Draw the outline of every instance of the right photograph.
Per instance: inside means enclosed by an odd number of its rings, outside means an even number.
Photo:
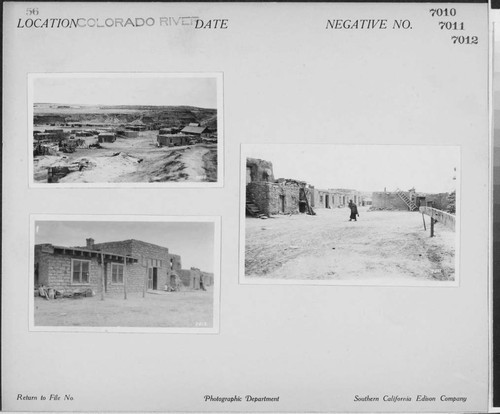
[[[241,181],[240,282],[252,284],[313,284],[411,286],[458,286],[460,178],[460,150],[459,146],[387,145],[274,144],[250,144],[241,146]]]

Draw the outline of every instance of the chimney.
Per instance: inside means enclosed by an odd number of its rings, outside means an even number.
[[[94,249],[94,239],[92,238],[87,238],[86,241],[86,245],[87,249],[92,250]]]

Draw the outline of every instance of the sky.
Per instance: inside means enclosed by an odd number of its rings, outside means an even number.
[[[46,243],[68,247],[85,246],[87,238],[93,238],[96,243],[134,239],[155,244],[169,249],[169,253],[181,255],[182,268],[197,267],[204,271],[213,272],[214,266],[214,223],[210,222],[135,222],[129,221],[125,222],[105,221],[40,221],[35,222],[35,244]]]
[[[34,103],[84,104],[89,105],[143,105],[176,106],[185,105],[213,109],[217,108],[217,78],[187,77],[142,76],[138,77],[131,76],[101,77],[65,77],[49,77],[35,78],[33,87]]]
[[[407,190],[414,187],[417,192],[437,193],[454,191],[456,184],[454,168],[459,168],[460,154],[459,147],[443,146],[366,145],[292,144],[261,144],[255,145],[242,145],[242,154],[247,157],[264,159],[272,162],[275,178],[291,178],[305,181],[319,189],[346,188],[362,191],[393,191],[397,188]]]

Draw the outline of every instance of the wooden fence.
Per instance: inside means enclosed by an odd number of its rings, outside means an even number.
[[[456,216],[438,209],[430,207],[420,207],[419,210],[422,214],[422,217],[424,226],[424,230],[426,230],[426,227],[424,215],[430,216],[431,220],[430,235],[432,238],[434,235],[434,225],[437,221],[455,232],[456,222]]]

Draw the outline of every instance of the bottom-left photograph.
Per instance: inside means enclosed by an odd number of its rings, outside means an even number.
[[[218,333],[219,320],[220,242],[220,217],[106,216],[31,216],[32,264],[33,273],[30,279],[30,330],[55,331],[140,332],[203,333]]]

